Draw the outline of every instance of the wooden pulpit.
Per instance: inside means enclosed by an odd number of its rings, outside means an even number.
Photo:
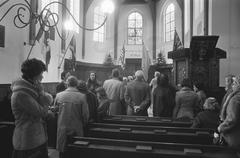
[[[219,60],[222,58],[226,58],[226,53],[223,49],[216,48],[216,46],[219,36],[193,36],[191,40],[190,47],[191,48],[185,48],[174,51],[168,52],[168,58],[174,59],[173,60],[173,68],[174,84],[179,84],[185,78],[189,78],[193,81],[196,81],[204,83],[205,88],[208,94],[219,90]]]

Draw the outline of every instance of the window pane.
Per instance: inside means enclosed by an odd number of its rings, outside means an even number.
[[[135,36],[135,32],[134,29],[128,29],[128,36],[132,37]]]
[[[142,20],[137,20],[136,22],[136,26],[137,28],[141,28],[142,26]]]
[[[175,30],[175,25],[173,21],[171,24],[171,30]]]
[[[167,6],[165,13],[165,22],[164,20],[165,26],[165,40],[166,42],[170,41],[174,38],[175,22],[175,7],[173,3],[171,3],[171,4]]]
[[[143,25],[142,20],[143,22],[142,17],[142,15],[141,14],[137,12],[134,12],[130,14],[128,18],[128,44],[141,44],[142,42],[142,33],[143,35],[142,29]],[[137,37],[139,38],[136,38]]]
[[[175,19],[174,12],[172,12],[171,15],[171,21]]]
[[[129,20],[128,23],[128,27],[134,28],[135,26],[135,20]]]
[[[135,36],[142,36],[142,29],[136,29],[136,30],[137,35]]]
[[[174,31],[172,31],[171,34],[171,40],[175,39],[174,38]]]
[[[170,24],[169,22],[166,26],[166,32],[170,32]]]
[[[133,13],[129,15],[128,19],[131,20],[135,19],[135,14]]]
[[[170,14],[166,14],[166,23],[169,23],[170,21]]]
[[[170,33],[166,33],[166,41],[170,41]]]
[[[137,13],[136,14],[136,19],[141,20],[142,20],[142,18],[141,14]]]
[[[102,42],[104,41],[103,38],[104,40],[103,36],[104,38],[103,34],[99,34],[99,41]]]
[[[128,40],[128,44],[134,44],[134,40],[133,42],[132,38],[129,38]]]
[[[136,37],[136,44],[142,44],[142,37]]]

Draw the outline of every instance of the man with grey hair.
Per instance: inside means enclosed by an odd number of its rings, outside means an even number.
[[[147,110],[150,105],[150,89],[149,85],[145,82],[144,81],[144,75],[142,70],[138,70],[135,74],[135,80],[134,80],[127,85],[124,97],[127,104],[127,115],[131,115],[146,116],[148,115]]]
[[[60,158],[64,157],[64,153],[66,148],[67,137],[72,136],[83,136],[83,129],[84,125],[88,122],[89,114],[88,105],[86,100],[86,96],[82,93],[79,92],[77,88],[78,82],[77,78],[73,76],[69,76],[67,79],[67,89],[62,92],[58,93],[56,96],[54,104],[59,109],[58,113],[57,134],[57,145],[56,149],[60,152],[59,157],[60,155]]]

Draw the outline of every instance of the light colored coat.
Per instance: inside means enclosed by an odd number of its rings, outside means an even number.
[[[174,109],[173,116],[175,118],[179,118],[186,117],[190,119],[193,119],[195,116],[196,115],[195,112],[199,107],[199,101],[198,96],[194,91],[187,87],[182,87],[181,90],[176,93],[175,102],[176,104]]]
[[[112,115],[121,115],[122,113],[122,107],[123,109],[121,102],[121,93],[123,86],[121,81],[120,81],[116,78],[111,78],[113,79],[106,80],[103,85],[103,87],[105,90],[108,97],[111,101],[109,109],[109,114]]]
[[[15,119],[15,127],[13,137],[13,143],[14,149],[19,150],[27,150],[35,148],[47,142],[47,136],[46,129],[44,129],[44,123],[43,118],[47,116],[48,106],[39,104],[41,98],[38,87],[23,79],[19,79],[14,82],[13,82],[11,86],[13,93],[11,97],[11,106]]]
[[[240,147],[240,88],[237,88],[239,89],[235,91],[231,93],[230,93],[225,102],[223,105],[220,117],[223,122],[219,125],[218,129],[220,133],[221,133],[228,144],[229,146],[234,147]]]
[[[88,123],[89,114],[88,105],[86,100],[86,96],[78,91],[76,88],[70,87],[64,91],[57,94],[56,96],[54,105],[59,107],[58,119],[57,128],[57,150],[61,152],[64,152],[66,145],[68,136],[83,136],[83,132],[84,124]]]

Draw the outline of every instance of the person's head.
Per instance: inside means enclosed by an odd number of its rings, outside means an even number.
[[[46,71],[46,65],[40,60],[34,58],[32,59],[28,59],[23,62],[21,66],[22,77],[25,79],[32,81],[34,83],[40,83],[42,81],[43,77],[43,72]]]
[[[133,77],[131,76],[126,77],[128,78],[128,81],[132,81],[133,79]]]
[[[154,77],[156,78],[160,76],[160,72],[156,71],[155,70]]]
[[[225,89],[227,90],[231,88],[232,88],[233,80],[233,79],[235,76],[231,74],[230,74],[226,76],[225,79]]]
[[[96,89],[96,92],[97,98],[99,101],[105,99],[107,99],[107,95],[105,89],[102,87],[100,87]]]
[[[63,71],[61,74],[61,80],[65,80],[66,71]]]
[[[188,78],[184,78],[181,84],[182,87],[185,87],[192,88],[192,83],[190,79]]]
[[[126,85],[128,81],[128,78],[127,77],[123,77],[123,81],[122,81],[124,85]]]
[[[239,89],[240,89],[240,76],[236,76],[238,77],[234,77],[233,80],[232,87],[233,91],[235,91]]]
[[[196,81],[195,83],[194,81],[193,88],[195,92],[197,92],[201,90],[204,90],[204,86],[203,82]]]
[[[50,106],[51,106],[53,102],[53,98],[51,94],[46,92],[44,94],[44,98],[47,105]]]
[[[86,92],[87,90],[87,85],[85,81],[81,80],[79,80],[78,83],[77,89],[80,91]]]
[[[92,81],[96,79],[96,73],[92,72],[91,71],[89,78],[91,79],[89,80],[93,80]]]
[[[163,74],[159,74],[161,75],[157,78],[157,82],[158,86],[163,87],[167,86],[169,84],[169,80],[167,75]]]
[[[66,81],[67,85],[67,87],[77,87],[78,85],[78,79],[74,76],[69,76]]]
[[[119,70],[117,69],[113,69],[112,72],[112,77],[117,78],[119,78]]]
[[[214,97],[210,97],[206,99],[203,105],[203,109],[206,110],[219,110],[219,105],[217,101]]]
[[[142,70],[138,70],[135,72],[135,76],[138,81],[139,79],[139,81],[144,79],[144,74]]]

